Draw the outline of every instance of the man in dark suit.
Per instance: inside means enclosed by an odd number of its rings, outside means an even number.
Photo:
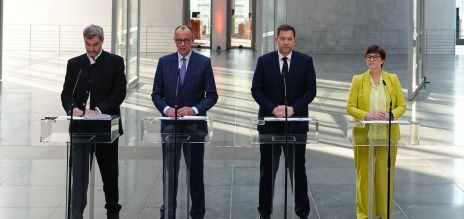
[[[312,58],[306,55],[293,50],[296,43],[295,30],[291,25],[282,25],[277,28],[277,36],[275,40],[278,46],[278,50],[259,57],[253,78],[251,92],[254,99],[259,105],[258,117],[270,117],[285,118],[285,88],[283,76],[286,75],[287,117],[308,117],[308,105],[316,97],[316,78]],[[295,178],[295,211],[298,217],[307,218],[310,210],[307,185],[307,179],[305,167],[305,144],[289,144],[287,149],[285,145],[273,144],[268,144],[269,142],[260,143],[260,152],[261,156],[260,165],[259,200],[258,210],[262,219],[267,219],[271,217],[275,177],[279,164],[282,148],[289,167],[291,179]],[[283,122],[269,122],[258,126],[259,135],[285,135],[285,126]],[[288,126],[288,133],[299,137],[303,136],[303,142],[309,127],[307,122],[291,122]]]
[[[77,116],[107,114],[120,116],[120,106],[124,100],[126,95],[126,87],[125,68],[123,58],[119,56],[111,54],[102,50],[102,46],[104,38],[102,27],[91,25],[84,29],[83,33],[85,44],[86,54],[75,57],[69,60],[67,64],[67,70],[61,96],[62,105],[66,113],[69,115]],[[119,204],[118,185],[118,138],[113,143],[105,144],[97,144],[95,152],[103,182],[103,188],[105,195],[107,214],[107,218],[119,218],[119,212],[122,206]],[[89,173],[89,157],[92,156],[92,149],[86,145],[73,144],[72,147],[72,173],[73,171],[71,200],[72,210],[72,218],[81,218],[86,205]],[[120,134],[123,133],[120,119]],[[74,131],[86,131],[74,129]],[[82,127],[76,127],[78,129]]]
[[[171,117],[175,117],[175,106],[178,106],[177,114],[179,117],[196,115],[201,116],[206,116],[206,112],[217,103],[218,96],[216,89],[215,82],[210,59],[191,50],[191,47],[194,39],[192,29],[184,24],[175,29],[174,38],[178,51],[160,58],[158,64],[155,76],[152,95],[153,103],[163,116]],[[204,162],[204,144],[200,143],[182,144],[182,149],[180,142],[176,145],[165,143],[162,145],[163,157],[163,205],[160,209],[161,218],[175,219],[177,188],[177,179],[178,177],[181,149],[184,153],[184,157],[187,167],[190,171],[190,189],[192,204],[190,211],[191,218],[195,219],[204,218],[205,212],[205,196],[203,176]],[[205,121],[177,121],[176,132],[180,134],[189,136],[191,142],[202,142],[208,129]],[[161,125],[161,131],[167,135],[174,133],[174,121],[163,121]]]

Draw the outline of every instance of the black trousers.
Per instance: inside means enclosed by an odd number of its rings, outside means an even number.
[[[88,144],[78,144],[76,143],[71,146],[72,160],[72,167],[71,171],[72,175],[71,194],[71,203],[72,211],[71,213],[73,218],[82,218],[83,213],[87,203],[87,193],[89,181],[90,159],[93,155],[94,152],[97,160],[102,178],[106,204],[105,205],[108,214],[112,213],[116,213],[120,211],[121,207],[119,203],[118,180],[118,138],[112,144],[96,144],[95,153]]]
[[[295,187],[294,191],[295,203],[295,212],[297,216],[302,217],[309,215],[310,210],[307,180],[305,165],[305,144],[294,144],[288,143],[288,147],[285,151],[285,145],[277,144],[260,144],[260,151],[261,156],[260,165],[259,197],[259,203],[258,210],[261,215],[271,215],[272,211],[274,188],[276,174],[279,166],[280,156],[284,150],[284,155],[289,168],[289,173],[292,185],[293,185],[293,174],[295,179]]]
[[[192,219],[199,219],[204,218],[205,212],[205,200],[204,177],[203,171],[204,169],[204,143],[198,143],[204,141],[205,138],[204,131],[199,132],[200,128],[194,124],[188,124],[180,122],[177,129],[178,137],[177,144],[174,144],[174,125],[172,124],[163,127],[163,138],[167,138],[167,142],[162,144],[163,162],[163,205],[160,209],[161,218],[170,219],[175,219],[177,203],[178,178],[181,154],[183,152],[185,162],[187,168],[190,172],[189,180],[189,184],[191,203],[190,215]],[[184,140],[187,140],[191,142],[198,142],[196,143],[180,143]]]

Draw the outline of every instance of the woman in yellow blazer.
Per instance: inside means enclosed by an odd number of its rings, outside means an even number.
[[[367,48],[365,54],[365,60],[368,67],[367,71],[353,77],[347,102],[346,111],[356,120],[388,120],[389,116],[390,97],[389,92],[391,93],[392,111],[393,119],[397,119],[405,113],[406,106],[400,82],[396,74],[389,73],[383,70],[383,65],[385,61],[386,55],[385,51],[376,44]],[[355,128],[353,131],[354,157],[356,172],[356,211],[358,219],[368,218],[368,167],[369,147],[358,145],[368,145],[376,140],[383,143],[388,137],[388,130],[387,125],[383,126],[376,125],[369,127],[367,124],[365,128]],[[387,219],[387,163],[388,147],[375,147],[376,165],[375,169],[376,173],[374,181],[374,215]],[[397,147],[393,146],[390,152],[391,157],[390,200],[390,209],[393,209],[393,195],[394,169],[397,151]],[[396,125],[392,125],[392,146],[399,138],[399,127]]]

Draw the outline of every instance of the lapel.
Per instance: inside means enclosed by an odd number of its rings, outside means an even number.
[[[167,68],[167,72],[166,72],[169,76],[167,77],[174,77],[175,80],[173,81],[177,81],[177,75],[179,70],[179,66],[177,52],[172,54],[169,62]],[[175,87],[176,83],[175,85],[174,83],[174,89]]]
[[[272,65],[270,69],[273,71],[269,72],[270,73],[274,76],[279,76],[281,75],[279,63],[279,59],[277,51],[275,51],[271,56],[271,62],[269,63],[273,63],[270,65]]]
[[[370,72],[368,69],[363,75],[362,79],[363,81],[362,83],[363,87],[362,87],[366,105],[364,109],[369,111],[370,107],[370,100],[371,84],[370,80],[371,80]]]
[[[292,69],[298,69],[298,67],[295,67],[299,61],[299,56],[295,50],[292,51],[291,63],[288,71],[289,73],[289,77],[291,77],[290,74],[291,76]]]
[[[273,78],[275,78],[275,80],[277,83],[279,90],[283,90],[284,89],[281,71],[280,72],[279,59],[278,53],[276,50],[271,56],[270,65],[271,63],[270,69],[271,71],[267,73]]]

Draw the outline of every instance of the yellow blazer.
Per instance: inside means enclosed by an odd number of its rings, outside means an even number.
[[[366,115],[370,109],[371,76],[369,69],[366,72],[353,76],[346,107],[347,113],[352,116],[356,120],[364,120]],[[397,119],[403,115],[406,109],[406,103],[402,91],[401,84],[396,74],[393,74],[386,71],[382,70],[382,78],[386,83],[386,87],[391,94],[393,119]],[[357,128],[353,129],[354,145],[363,145],[368,144],[367,134],[368,132],[368,125],[364,128]],[[398,140],[400,134],[398,125],[392,125],[392,140]],[[390,99],[386,91],[386,110],[389,110]]]

